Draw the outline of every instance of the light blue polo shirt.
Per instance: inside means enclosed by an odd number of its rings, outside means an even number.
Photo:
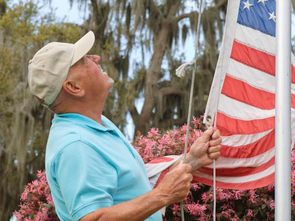
[[[50,131],[46,151],[46,174],[59,219],[64,220],[78,220],[89,213],[103,207],[107,207],[131,200],[150,191],[151,188],[142,159],[115,125],[110,121],[106,117],[102,116],[102,122],[103,126],[91,119],[83,115],[69,113],[71,114],[58,114],[54,117]],[[147,219],[149,221],[158,221],[163,220],[159,211]]]

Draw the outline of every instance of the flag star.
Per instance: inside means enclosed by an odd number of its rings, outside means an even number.
[[[246,1],[248,2],[243,2],[244,6],[243,11],[246,7],[250,12],[250,7],[254,5],[252,4],[251,3],[250,5],[249,0]]]
[[[268,14],[271,16],[269,18],[269,20],[274,20],[272,21],[276,22],[276,15],[275,17],[274,12]]]
[[[267,0],[258,0],[257,4],[258,3],[263,3],[264,5],[266,1],[269,1]]]

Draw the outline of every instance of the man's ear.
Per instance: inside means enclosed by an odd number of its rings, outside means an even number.
[[[85,91],[82,89],[81,85],[76,82],[72,80],[66,80],[63,84],[63,89],[68,93],[73,95],[74,96],[79,97],[83,97],[85,95]]]

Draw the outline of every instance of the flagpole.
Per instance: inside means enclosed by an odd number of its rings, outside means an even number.
[[[290,103],[291,97],[291,0],[280,0],[276,2],[276,69],[276,92],[275,101],[276,105],[275,120],[275,220],[291,221],[291,155],[290,151],[291,139],[291,107]]]

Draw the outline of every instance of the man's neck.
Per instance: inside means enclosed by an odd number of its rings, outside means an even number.
[[[94,104],[86,103],[76,103],[70,102],[72,103],[65,103],[58,109],[60,110],[56,110],[56,113],[75,113],[83,115],[97,122],[102,125],[103,125],[101,121],[103,108],[104,106],[104,102],[98,102]]]

